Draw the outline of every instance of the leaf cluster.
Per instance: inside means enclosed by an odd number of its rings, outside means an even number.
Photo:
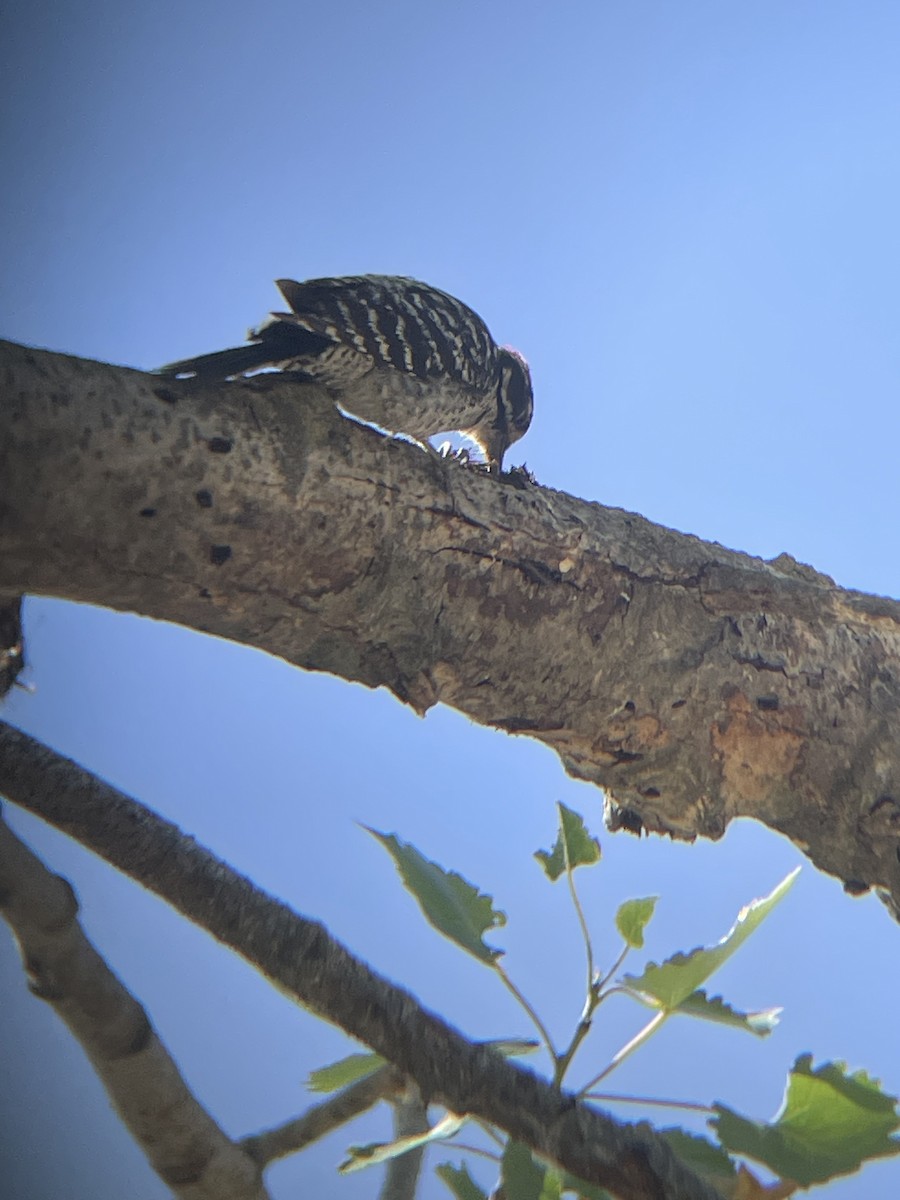
[[[866,1161],[900,1153],[898,1102],[865,1072],[850,1073],[844,1063],[832,1062],[813,1069],[811,1054],[800,1055],[788,1073],[782,1106],[770,1122],[753,1121],[723,1104],[618,1096],[598,1092],[598,1085],[676,1015],[715,1022],[765,1038],[775,1028],[780,1010],[745,1011],[706,991],[706,982],[756,931],[791,889],[799,867],[765,896],[743,907],[726,936],[713,945],[673,954],[660,963],[648,962],[637,974],[620,974],[627,956],[643,948],[645,931],[655,912],[658,897],[629,898],[619,905],[614,922],[622,946],[609,970],[596,969],[593,940],[576,890],[575,871],[601,863],[601,847],[578,813],[558,803],[558,830],[553,846],[534,855],[549,883],[565,879],[584,942],[587,971],[583,1011],[566,1047],[557,1048],[543,1020],[511,978],[503,963],[504,949],[484,941],[507,923],[506,914],[495,907],[493,898],[455,872],[448,871],[393,834],[369,830],[391,856],[404,883],[432,927],[491,970],[516,999],[536,1029],[540,1040],[504,1039],[489,1044],[500,1053],[517,1056],[543,1047],[551,1061],[553,1083],[561,1088],[602,1004],[613,994],[626,995],[653,1013],[642,1029],[575,1093],[578,1100],[656,1104],[708,1113],[709,1138],[674,1128],[659,1130],[675,1153],[729,1200],[780,1197],[858,1170]],[[555,1200],[565,1194],[600,1200],[609,1194],[540,1160],[530,1149],[479,1122],[493,1150],[456,1141],[470,1117],[447,1112],[424,1132],[385,1143],[352,1148],[341,1170],[354,1171],[439,1142],[494,1160],[499,1181],[495,1195],[510,1200]],[[319,1092],[346,1088],[385,1064],[376,1054],[356,1054],[312,1074],[308,1085]],[[457,1200],[488,1200],[466,1165],[444,1162],[435,1169]],[[777,1178],[766,1185],[747,1162],[759,1163]]]

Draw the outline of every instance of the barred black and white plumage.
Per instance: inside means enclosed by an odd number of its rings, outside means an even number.
[[[247,345],[173,363],[159,369],[161,374],[207,381],[226,379],[272,367],[293,372],[324,386],[349,413],[389,430],[422,439],[454,429],[480,444],[494,472],[499,472],[506,449],[526,432],[532,419],[533,399],[529,368],[518,352],[497,346],[482,319],[466,305],[443,291],[405,277],[369,275],[305,281],[280,280],[276,282],[291,311],[274,314],[250,335]]]

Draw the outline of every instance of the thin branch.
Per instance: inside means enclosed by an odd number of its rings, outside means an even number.
[[[424,1157],[425,1147],[419,1147],[390,1160],[387,1164],[384,1181],[379,1194],[379,1200],[413,1200]],[[429,1128],[427,1108],[417,1087],[410,1083],[401,1095],[394,1099],[394,1138],[400,1139],[426,1133]]]
[[[623,964],[631,949],[627,942],[612,966],[606,974],[598,980],[597,987],[599,992],[601,992],[600,1000],[606,999],[609,995],[613,994],[613,989],[603,991],[609,980],[615,976]]]
[[[482,1157],[489,1161],[496,1166],[502,1161],[502,1155],[493,1152],[485,1148],[469,1143],[454,1140],[445,1143],[447,1148],[462,1153]],[[506,1143],[501,1139],[497,1139],[502,1147]]]
[[[646,1196],[665,1195],[668,1200],[718,1200],[715,1191],[677,1159],[664,1141],[644,1129],[623,1125],[544,1082],[489,1047],[471,1043],[401,989],[391,985],[344,949],[319,923],[305,919],[266,894],[149,810],[19,731],[0,722],[0,792],[81,841],[240,954],[279,987],[296,996],[303,1005],[366,1044],[419,1085],[422,1095],[452,1111],[485,1119],[577,1177],[606,1188],[622,1200],[646,1200]]]
[[[595,1085],[610,1074],[628,1057],[647,1041],[672,1014],[664,1009],[655,1014],[647,1024],[624,1046],[615,1054],[607,1066],[578,1092],[579,1096],[583,1098],[592,1090]]]
[[[360,1115],[381,1101],[390,1099],[403,1089],[404,1081],[391,1066],[384,1066],[368,1076],[349,1085],[333,1096],[309,1109],[300,1116],[277,1127],[241,1139],[240,1146],[263,1168],[271,1162],[297,1152]]]
[[[182,1200],[267,1200],[259,1166],[243,1149],[228,1138],[189,1090],[176,1066],[153,1029],[143,1008],[112,972],[85,935],[76,917],[78,905],[70,884],[47,869],[0,817],[0,894],[3,914],[17,940],[32,993],[49,1003],[82,1046],[121,1119],[163,1182]]]
[[[569,891],[575,909],[586,951],[587,982],[586,993],[586,1011],[593,998],[595,982],[593,949],[589,930],[574,880],[574,871],[568,861],[568,849],[565,838],[563,838],[563,847],[566,858],[566,874]]]
[[[581,1019],[576,1027],[574,1034],[567,1049],[558,1059],[555,1066],[554,1082],[560,1086],[575,1055],[592,1028],[592,1014],[596,1006],[593,1002],[592,997],[589,996]]]
[[[593,949],[590,934],[574,880],[574,870],[569,860],[568,844],[564,835],[561,840],[565,857],[566,875],[570,894],[576,913],[585,947],[586,957],[587,977],[585,999],[582,1015],[568,1047],[555,1061],[554,1082],[557,1086],[561,1085],[568,1069],[581,1044],[590,1032],[593,1014],[599,1002],[599,986],[595,980]]]
[[[583,1098],[606,1103],[639,1105],[643,1107],[659,1107],[712,1114],[716,1111],[714,1107],[696,1102],[652,1097],[635,1096],[607,1093],[600,1093],[591,1091]]]
[[[529,1017],[535,1026],[551,1057],[556,1062],[557,1054],[551,1035],[537,1012],[506,972],[498,960],[495,960],[492,965],[499,977]]]

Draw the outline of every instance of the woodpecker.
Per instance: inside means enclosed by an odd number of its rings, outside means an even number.
[[[528,364],[518,352],[496,344],[482,319],[472,309],[443,291],[406,277],[368,275],[304,281],[276,280],[290,312],[275,312],[247,337],[249,344],[168,364],[156,373],[206,382],[244,376],[272,367],[323,385],[346,412],[393,432],[401,432],[423,440],[442,432],[459,431],[481,446],[493,474],[500,472],[505,451],[528,430],[533,414],[533,392]]]

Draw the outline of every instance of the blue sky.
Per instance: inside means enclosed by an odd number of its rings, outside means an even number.
[[[527,462],[541,482],[767,558],[786,550],[852,588],[900,596],[896,518],[900,244],[900,8],[891,2],[597,3],[172,4],[75,3],[37,6],[9,0],[0,50],[0,130],[3,173],[0,336],[141,368],[236,343],[277,301],[273,278],[368,272],[411,274],[459,295],[530,359],[536,387],[536,421],[506,463]],[[556,799],[580,810],[600,831],[601,794],[568,779],[544,747],[477,727],[445,708],[419,720],[389,696],[297,670],[257,652],[135,617],[34,599],[27,608],[32,695],[16,692],[3,715],[156,808],[301,912],[321,918],[356,951],[475,1038],[527,1033],[525,1020],[485,972],[432,934],[360,822],[398,833],[491,892],[508,915],[508,968],[562,1039],[580,1012],[580,943],[562,891],[542,882],[530,853],[553,840]],[[785,1005],[782,1025],[764,1045],[737,1033],[676,1022],[611,1080],[620,1091],[721,1100],[763,1119],[778,1107],[784,1073],[800,1051],[866,1068],[900,1092],[896,928],[873,898],[853,901],[807,864],[793,893],[715,983],[738,1005]],[[241,962],[82,850],[15,812],[12,821],[79,891],[86,928],[146,1008],[204,1104],[236,1136],[299,1112],[307,1070],[344,1053],[344,1039],[272,993]],[[56,1018],[27,993],[10,939],[0,937],[0,1023],[11,1080],[0,1096],[0,1168],[20,1200],[165,1197]],[[605,863],[583,887],[602,962],[616,957],[610,916],[627,895],[662,895],[648,943],[651,957],[721,937],[744,902],[770,889],[802,856],[782,838],[744,821],[715,846],[603,837]],[[376,1119],[269,1173],[273,1195],[371,1196],[373,1180],[333,1176],[346,1145],[387,1131]],[[896,1161],[826,1190],[832,1200],[887,1200],[900,1190]],[[613,1003],[584,1066],[587,1073],[637,1028],[644,1014]]]

